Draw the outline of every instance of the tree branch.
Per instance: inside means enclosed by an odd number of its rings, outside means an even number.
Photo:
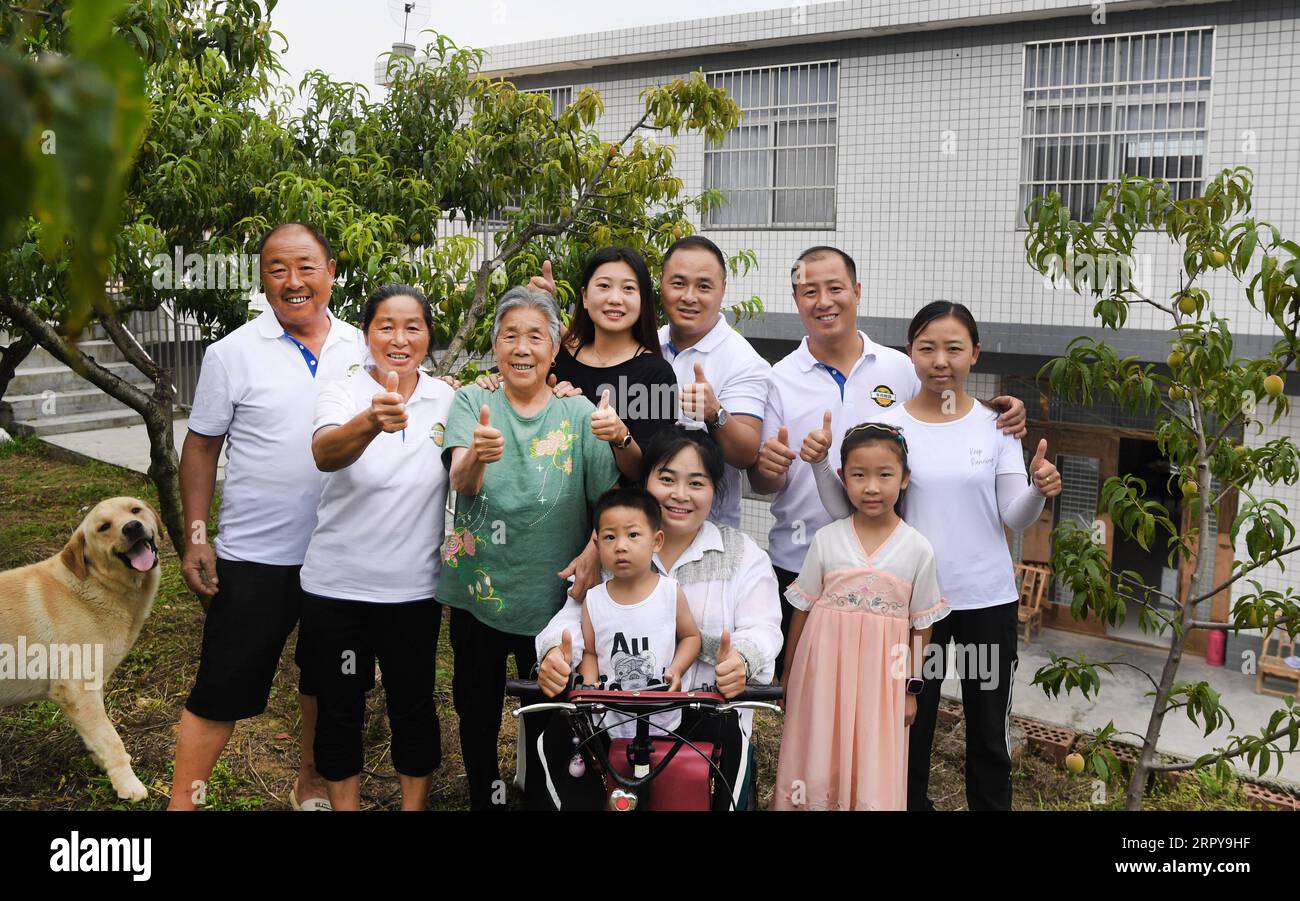
[[[0,309],[21,326],[38,344],[84,379],[127,405],[142,415],[146,415],[152,403],[152,397],[100,365],[74,346],[72,350],[52,326],[28,307],[8,296],[0,294]]]
[[[1199,758],[1195,761],[1169,764],[1153,764],[1148,767],[1148,771],[1168,772],[1183,771],[1203,767],[1221,760],[1228,760],[1243,755],[1251,749],[1247,746],[1243,745],[1235,750],[1223,752],[1212,756]],[[1263,742],[1270,743],[1290,734],[1290,727],[1286,726],[1263,738]]]
[[[1210,591],[1195,598],[1188,604],[1194,606],[1224,590],[1251,571],[1271,563],[1300,549],[1300,543],[1286,549],[1261,561],[1252,564],[1244,568],[1238,573],[1220,585]]]

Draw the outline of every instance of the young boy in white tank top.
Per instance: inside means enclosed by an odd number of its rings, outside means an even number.
[[[682,676],[697,659],[702,641],[684,594],[675,580],[658,574],[652,560],[664,542],[659,504],[644,488],[619,488],[606,493],[596,505],[593,520],[602,567],[612,578],[588,592],[582,611],[584,649],[579,671],[584,684],[595,685],[603,675],[607,690],[641,690],[666,683],[672,691],[680,690]],[[636,730],[632,717],[610,712],[603,723],[611,737],[631,737]],[[655,715],[651,720],[662,729],[675,729],[681,720],[679,710]]]

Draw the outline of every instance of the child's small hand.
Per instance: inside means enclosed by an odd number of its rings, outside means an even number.
[[[828,410],[824,414],[823,425],[821,429],[812,430],[805,438],[800,449],[800,458],[807,463],[818,463],[825,459],[829,451],[832,441],[831,426],[832,412]]]
[[[681,676],[677,673],[671,670],[665,670],[665,677],[670,685],[669,690],[673,692],[681,691]]]
[[[915,719],[917,711],[917,695],[907,694],[905,700],[905,727],[910,727],[913,723]]]

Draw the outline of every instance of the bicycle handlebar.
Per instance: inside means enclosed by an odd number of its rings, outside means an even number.
[[[726,700],[727,703],[762,702],[780,701],[783,696],[783,688],[779,686],[763,685],[748,685],[745,691],[734,697]],[[543,694],[535,680],[510,679],[506,684],[506,692],[508,696],[521,698],[534,694]],[[637,697],[640,704],[655,704],[662,692],[650,692]],[[703,696],[693,699],[701,702],[712,701],[706,696],[713,693],[713,686],[705,686],[695,690]],[[686,692],[670,693],[664,703],[681,703],[687,700],[684,696]],[[562,703],[568,692],[563,695],[550,700]],[[570,692],[578,689],[571,687]],[[719,706],[715,701],[713,706]]]

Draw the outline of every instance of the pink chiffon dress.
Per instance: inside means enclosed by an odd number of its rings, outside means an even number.
[[[903,521],[872,555],[865,552],[850,517],[833,522],[816,533],[797,580],[785,592],[789,603],[809,613],[791,663],[785,698],[786,711],[772,810],[904,810],[906,806],[907,738],[905,722],[905,680],[910,674],[906,656],[911,628],[923,629],[950,612],[939,592],[933,548],[921,534]]]

